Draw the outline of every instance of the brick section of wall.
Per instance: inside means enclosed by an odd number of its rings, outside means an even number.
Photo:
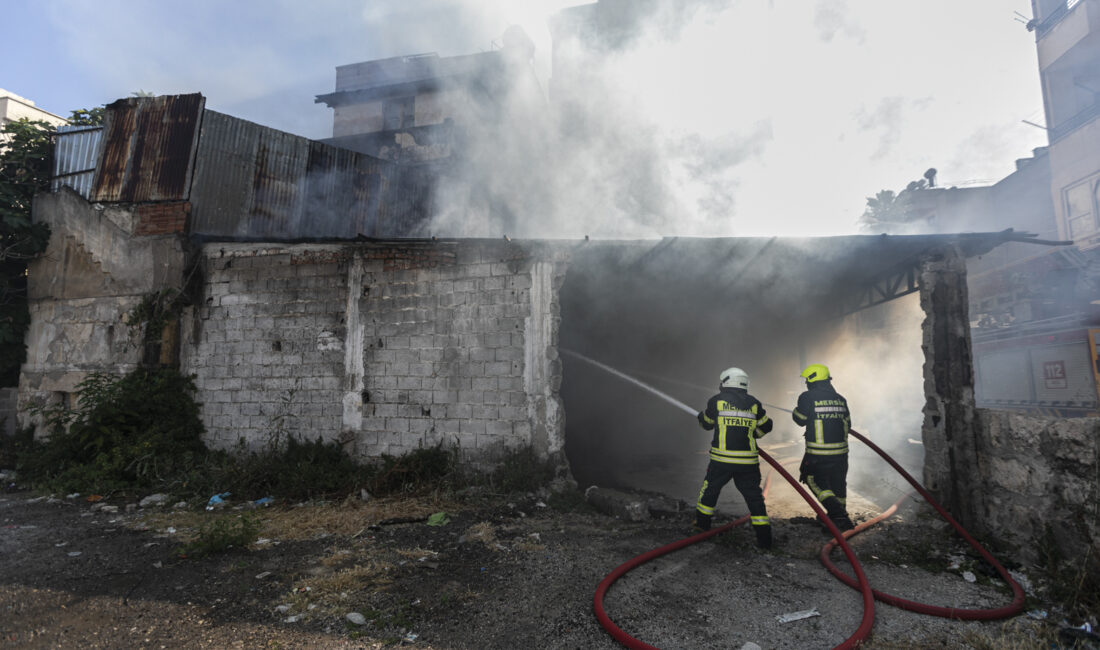
[[[171,202],[144,204],[137,206],[136,211],[137,222],[134,231],[134,236],[141,236],[160,235],[186,232],[187,225],[191,210],[191,202]]]
[[[502,450],[534,443],[545,455],[562,453],[563,421],[539,422],[548,401],[556,404],[561,364],[555,361],[558,320],[556,289],[565,270],[564,255],[539,247],[534,253],[515,243],[467,240],[461,242],[279,246],[210,244],[205,248],[207,293],[184,344],[187,371],[195,373],[210,441],[225,447],[243,438],[253,449],[286,434],[343,441],[361,458],[400,454],[433,445],[457,446],[463,462],[487,466]],[[556,290],[535,296],[541,302],[532,323],[532,270],[539,261],[541,279],[549,271],[557,280],[540,280]],[[525,355],[549,369],[525,378]],[[536,329],[539,336],[529,342],[528,331]],[[531,341],[539,350],[526,350]]]

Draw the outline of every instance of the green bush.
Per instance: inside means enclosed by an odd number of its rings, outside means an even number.
[[[177,554],[191,558],[198,558],[225,551],[234,548],[245,548],[257,539],[261,524],[257,517],[247,513],[238,516],[226,515],[219,515],[202,525],[196,538],[179,549]]]
[[[324,442],[319,438],[312,442],[304,442],[289,436],[283,449],[268,448],[261,452],[227,454],[220,452],[213,463],[208,464],[208,476],[216,480],[218,484],[209,486],[212,492],[231,491],[235,494],[295,498],[313,498],[344,495],[354,491],[367,482],[372,473],[371,469],[358,464],[335,442]]]
[[[46,442],[30,445],[20,456],[18,467],[26,478],[39,485],[64,491],[85,490],[104,492],[134,488],[143,489],[155,487],[199,461],[206,452],[202,439],[204,429],[199,416],[199,406],[194,400],[195,387],[192,379],[172,369],[138,369],[122,377],[103,373],[91,374],[77,386],[77,404],[73,407],[57,406],[40,410],[49,432]]]
[[[366,484],[367,488],[372,494],[380,496],[401,493],[417,492],[442,487],[454,487],[461,479],[456,470],[457,451],[443,449],[442,442],[434,447],[417,449],[398,457],[383,455],[379,466],[375,468]]]
[[[546,485],[554,478],[555,468],[552,462],[545,460],[540,460],[533,449],[529,446],[513,450],[503,457],[494,471],[490,474],[490,481],[494,488],[509,492],[531,492]]]
[[[57,405],[38,409],[49,433],[47,440],[35,442],[31,430],[5,443],[1,455],[14,457],[21,479],[37,487],[60,492],[164,492],[203,500],[216,493],[230,492],[238,499],[266,497],[301,499],[344,496],[363,487],[378,496],[457,486],[462,479],[456,469],[456,452],[438,445],[399,456],[383,456],[376,465],[358,465],[337,442],[303,441],[288,431],[282,415],[272,422],[271,442],[260,451],[249,451],[242,445],[235,453],[206,449],[193,380],[170,368],[138,369],[122,377],[103,373],[91,374],[77,386],[75,406]]]

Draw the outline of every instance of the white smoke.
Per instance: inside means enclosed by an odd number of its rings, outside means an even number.
[[[445,217],[435,225],[436,234],[539,237],[606,237],[816,235],[855,233],[865,198],[937,166],[946,177],[998,178],[1012,171],[1013,160],[1041,143],[1042,133],[1019,122],[1020,115],[990,111],[979,119],[963,114],[962,104],[977,101],[972,80],[963,83],[937,48],[915,47],[916,25],[935,25],[930,16],[942,10],[970,28],[984,21],[986,39],[1004,39],[1010,30],[1033,59],[1033,46],[1010,18],[953,7],[883,7],[867,0],[834,0],[780,5],[717,0],[635,2],[622,31],[603,30],[596,39],[569,40],[560,31],[551,44],[548,14],[565,3],[467,2],[471,13],[503,28],[504,17],[526,28],[537,48],[529,69],[546,102],[538,107],[522,83],[506,97],[503,117],[480,121],[472,134],[473,162],[452,196],[442,196]],[[485,186],[497,204],[493,210],[472,203],[464,187],[471,182]],[[958,25],[943,26],[942,39],[975,38]],[[1038,83],[1028,92],[1038,106]],[[1009,90],[987,87],[994,96]],[[608,7],[632,5],[604,0]]]

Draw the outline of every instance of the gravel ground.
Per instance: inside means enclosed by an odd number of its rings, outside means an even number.
[[[631,523],[603,516],[580,503],[536,497],[470,496],[447,506],[447,524],[388,523],[365,506],[279,505],[255,512],[261,518],[306,525],[322,509],[343,513],[344,526],[312,527],[306,539],[295,535],[199,559],[180,558],[178,551],[184,530],[169,526],[175,516],[183,523],[205,515],[191,511],[153,516],[143,509],[111,514],[80,499],[46,499],[24,492],[0,493],[0,646],[23,648],[255,648],[375,648],[400,645],[434,649],[545,648],[611,649],[622,647],[598,623],[592,608],[593,591],[608,572],[632,557],[685,537],[686,517]],[[762,553],[751,544],[751,530],[737,529],[662,557],[631,571],[612,587],[604,603],[611,620],[634,637],[665,650],[684,648],[829,648],[845,640],[861,623],[861,596],[826,573],[816,557],[827,536],[812,518],[776,510],[777,549]],[[912,509],[852,540],[875,588],[925,602],[962,607],[998,607],[1011,601],[1011,592],[999,579],[990,579],[957,538]],[[870,648],[1030,647],[1027,639],[1050,638],[1051,629],[1024,616],[990,623],[962,622],[925,616],[878,604]],[[810,608],[820,615],[781,624],[776,616]],[[347,621],[347,613],[363,614],[363,626]],[[976,574],[974,583],[963,578],[966,569]],[[858,521],[870,513],[854,511]]]

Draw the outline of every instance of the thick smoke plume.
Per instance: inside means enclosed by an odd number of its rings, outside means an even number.
[[[453,171],[439,199],[434,235],[633,238],[668,236],[826,235],[855,233],[864,198],[937,164],[945,174],[996,178],[1011,171],[1013,160],[1042,140],[1014,117],[985,117],[980,125],[957,114],[967,89],[943,83],[952,68],[933,51],[922,61],[901,47],[912,27],[936,11],[929,7],[885,7],[862,0],[833,0],[785,5],[716,0],[604,0],[578,9],[561,2],[542,2],[525,9],[484,2],[466,2],[474,16],[511,16],[529,31],[536,50],[511,66],[511,79],[488,106],[470,106],[468,159]],[[962,144],[989,132],[990,119],[1000,121],[1002,136],[961,157]],[[965,26],[992,18],[944,8]],[[872,48],[898,54],[897,58],[868,56]],[[943,38],[961,38],[960,27],[953,24]]]

